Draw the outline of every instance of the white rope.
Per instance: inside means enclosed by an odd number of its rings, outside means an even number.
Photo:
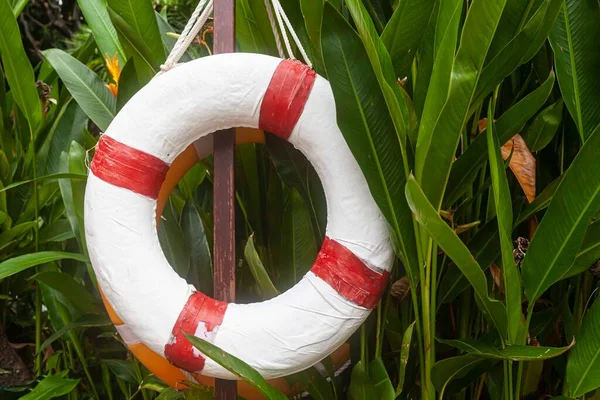
[[[286,51],[289,58],[295,59],[289,37],[288,32],[292,37],[306,64],[312,68],[312,64],[303,46],[279,1],[280,0],[264,0],[267,12],[275,40],[279,56],[284,59]],[[200,0],[198,4],[166,60],[157,76],[175,67],[183,55],[204,26],[213,10],[213,0]],[[285,45],[285,52],[281,42],[281,36]]]
[[[276,22],[274,18],[273,11],[271,4],[269,0],[264,0],[265,6],[272,30],[274,36],[279,57],[281,58],[285,58],[285,54],[282,45],[281,40],[281,36],[278,29],[277,30]]]
[[[184,29],[175,44],[164,64],[161,65],[161,71],[158,75],[175,67],[181,58],[207,21],[213,9],[213,0],[200,0],[196,8],[192,14]]]
[[[280,15],[283,19],[299,50],[303,58],[305,63],[312,69],[312,64],[301,42],[296,33],[285,12],[279,1],[280,0],[272,0],[273,2],[274,8],[278,9]]]

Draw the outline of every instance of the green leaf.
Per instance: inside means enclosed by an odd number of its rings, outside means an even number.
[[[293,383],[298,382],[311,396],[314,400],[330,400],[335,399],[331,384],[320,373],[314,366],[308,369],[292,375],[287,380]]]
[[[15,17],[19,17],[19,16],[27,4],[28,4],[29,0],[15,0],[17,1],[13,1],[13,12],[15,16]]]
[[[94,36],[97,45],[101,53],[102,58],[108,55],[111,59],[116,55],[120,65],[124,66],[126,59],[124,51],[120,43],[115,29],[111,21],[107,10],[106,3],[102,0],[77,0],[86,22],[90,27]]]
[[[453,163],[446,193],[444,199],[444,207],[449,206],[456,202],[466,191],[470,186],[474,180],[478,171],[485,160],[487,156],[485,135],[478,135],[463,154]],[[541,108],[548,98],[554,85],[554,75],[552,72],[545,81],[536,89],[500,116],[496,123],[496,130],[500,143],[504,143],[520,131],[528,120],[534,116],[537,111]]]
[[[124,66],[119,79],[117,102],[116,103],[117,110],[121,110],[126,103],[138,92],[141,87],[140,83],[138,81],[138,74],[135,66],[136,58],[130,58]]]
[[[455,233],[441,218],[426,197],[413,176],[411,175],[406,186],[406,196],[410,207],[420,225],[424,227],[432,238],[455,263],[468,280],[475,292],[478,303],[485,317],[491,320],[500,334],[503,335],[507,330],[506,309],[502,303],[489,297],[487,289],[487,280],[483,271],[464,244]]]
[[[137,377],[133,366],[132,361],[128,360],[112,359],[102,359],[101,362],[109,367],[113,374],[124,381],[136,385],[140,382]]]
[[[497,217],[502,257],[502,274],[504,282],[505,299],[507,312],[508,331],[507,336],[510,343],[517,343],[520,336],[523,331],[523,317],[521,309],[522,299],[520,276],[515,263],[513,254],[512,229],[513,216],[511,199],[511,195],[506,175],[499,142],[494,128],[492,99],[489,101],[487,139],[493,197]]]
[[[44,226],[39,233],[39,240],[40,244],[52,242],[62,242],[70,239],[74,237],[74,234],[71,227],[70,222],[66,219],[61,219],[54,222],[49,225]]]
[[[592,0],[565,0],[560,14],[550,34],[550,43],[554,52],[554,57],[558,80],[562,95],[568,110],[573,118],[583,141],[588,139],[600,122],[600,76],[598,72],[600,65],[600,53],[598,49],[598,37],[600,37],[600,3]]]
[[[287,396],[280,392],[269,384],[260,374],[249,365],[208,342],[194,336],[185,334],[186,338],[201,352],[227,370],[248,383],[268,398],[274,400],[286,400]]]
[[[80,379],[69,379],[56,376],[47,376],[39,382],[31,392],[21,397],[21,400],[45,400],[50,399],[67,394],[74,390],[79,383]]]
[[[277,296],[278,292],[265,269],[254,246],[253,236],[250,236],[244,250],[244,255],[249,266],[253,277],[261,291],[263,300],[266,300]]]
[[[335,98],[338,124],[369,185],[370,191],[385,217],[395,232],[402,261],[413,277],[418,276],[418,266],[413,222],[402,192],[405,181],[405,171],[400,167],[403,156],[400,143],[392,117],[385,111],[390,103],[385,99],[392,100],[382,93],[380,83],[384,83],[381,78],[386,79],[383,75],[378,79],[377,74],[382,74],[386,64],[377,67],[379,55],[368,57],[363,43],[344,19],[328,2],[325,6],[322,39],[324,61]],[[372,61],[377,68],[371,66]]]
[[[487,343],[470,339],[448,340],[436,339],[441,343],[449,345],[467,353],[470,355],[479,356],[486,359],[493,359],[517,361],[534,361],[545,360],[559,356],[563,354],[573,347],[574,341],[570,346],[562,347],[541,347],[518,345],[507,345],[506,347],[498,349]]]
[[[354,367],[352,371],[350,383],[348,390],[348,400],[366,400],[379,399],[379,393],[377,389],[366,371],[361,360]]]
[[[488,50],[507,0],[475,0],[470,7],[464,25],[460,45],[451,70],[451,77],[447,100],[439,115],[433,115],[437,120],[433,123],[422,121],[415,154],[415,175],[429,201],[439,210],[447,183],[455,152],[459,142],[460,136],[470,114],[470,109]],[[435,81],[435,70],[432,79],[432,85]],[[428,112],[427,105],[424,114]]]
[[[402,0],[398,4],[391,18],[385,27],[381,37],[391,57],[397,77],[402,78],[408,76],[410,72],[411,65],[419,47],[424,33],[432,13],[435,1],[431,0]]]
[[[28,222],[17,225],[8,230],[3,232],[0,235],[0,248],[4,246],[10,242],[21,237],[26,233],[33,229],[38,225],[38,221],[31,221],[33,222]]]
[[[285,287],[291,287],[301,279],[310,269],[316,257],[318,249],[314,235],[314,231],[310,223],[310,214],[302,198],[296,189],[292,189],[284,209],[283,216],[279,230],[280,234],[279,257],[277,260],[280,266],[281,282]]]
[[[486,63],[485,67],[481,75],[476,92],[474,104],[478,104],[507,76],[517,69],[517,67],[533,58],[546,41],[549,32],[559,12],[563,0],[545,0],[519,33],[495,55],[493,59]]]
[[[562,175],[547,185],[541,193],[537,195],[533,202],[528,205],[522,210],[517,219],[514,225],[516,227],[536,213],[546,208],[550,203],[563,177]]]
[[[309,211],[313,227],[315,239],[315,245],[319,245],[323,240],[325,234],[326,214],[326,202],[324,193],[320,181],[316,172],[310,163],[302,153],[291,145],[271,135],[266,135],[266,142],[269,153],[281,180],[286,186],[296,189],[300,194],[306,207]]]
[[[158,236],[165,255],[169,263],[178,274],[181,277],[185,279],[189,271],[190,265],[190,255],[187,251],[183,232],[179,224],[176,210],[172,200],[169,200],[164,208],[160,223],[158,227]]]
[[[148,45],[154,61],[161,63],[165,60],[166,55],[152,3],[150,0],[108,0],[108,6],[120,16],[144,42]]]
[[[110,7],[108,11],[111,19],[125,48],[126,55],[134,58],[135,68],[138,74],[138,81],[143,84],[148,82],[157,74],[160,62],[155,59],[151,49],[143,38],[117,13]]]
[[[565,279],[579,274],[591,268],[600,258],[600,223],[597,222],[590,225],[587,230],[584,238],[575,260],[573,264],[565,275],[560,279]]]
[[[266,54],[276,56],[277,52],[274,38],[264,4],[251,0],[236,0],[236,40],[241,52],[250,52]]]
[[[576,344],[570,354],[568,360],[566,370],[566,382],[572,397],[577,398],[588,392],[600,387],[600,376],[597,372],[600,367],[600,335],[598,329],[600,322],[600,301],[596,300],[585,316],[579,332],[576,338]]]
[[[62,152],[68,151],[73,140],[82,145],[84,144],[84,130],[88,123],[88,119],[85,113],[75,100],[69,100],[68,104],[62,107],[49,132],[40,151],[40,163],[43,167],[41,169],[44,174],[51,174],[59,172],[60,158]]]
[[[46,348],[58,339],[59,339],[66,333],[74,329],[82,328],[97,327],[102,327],[111,325],[111,322],[106,315],[92,314],[83,314],[73,321],[65,325],[44,341],[40,348],[38,352],[42,352]]]
[[[11,189],[27,184],[34,182],[49,181],[55,181],[60,179],[87,180],[87,175],[76,174],[66,173],[56,173],[39,177],[36,179],[30,179],[22,181],[16,182],[0,189],[0,193],[4,192]]]
[[[402,342],[401,352],[400,357],[399,374],[398,383],[396,391],[396,397],[400,395],[403,391],[403,387],[405,382],[406,374],[406,368],[408,363],[410,352],[413,334],[416,321],[414,321],[405,331],[403,335]]]
[[[559,100],[552,104],[537,115],[524,137],[530,151],[535,152],[541,150],[548,145],[556,133],[562,121],[563,109],[563,100]]]
[[[69,300],[75,309],[82,313],[99,313],[101,308],[96,297],[95,297],[70,275],[59,271],[47,271],[36,274],[31,278],[46,285],[59,292],[67,299]]]
[[[597,151],[600,146],[600,127],[589,138],[579,152],[566,172],[554,195],[546,213],[532,239],[522,266],[522,276],[525,293],[531,305],[554,283],[566,274],[568,270],[573,263],[583,240],[586,229],[600,208],[600,159],[597,155]]]
[[[70,259],[87,263],[89,262],[88,258],[81,254],[55,251],[40,251],[42,252],[31,253],[15,257],[0,263],[0,280],[32,267],[54,261],[65,259]]]
[[[321,37],[322,24],[324,4],[323,0],[300,0],[300,5],[306,29],[307,34],[311,48],[311,53],[313,57],[313,62],[315,70],[321,75],[325,75],[325,68],[323,64]]]
[[[8,82],[12,96],[14,100],[21,110],[29,123],[31,130],[36,130],[42,119],[42,113],[40,100],[36,86],[36,82],[31,64],[25,52],[17,22],[11,6],[8,0],[0,0],[0,51],[6,79]]]
[[[213,285],[212,281],[213,273],[211,251],[207,239],[201,216],[192,201],[186,201],[182,211],[181,222],[181,228],[184,234],[184,241],[189,257],[191,270],[198,275],[198,289],[209,296],[213,292]]]
[[[436,363],[431,370],[432,382],[435,387],[439,392],[439,398],[444,398],[443,396],[451,381],[463,377],[476,368],[478,368],[488,361],[480,357],[471,355],[462,356],[447,358]]]
[[[385,400],[393,400],[396,398],[396,394],[382,359],[378,358],[371,361],[369,365],[369,373],[371,380],[378,393],[378,399]]]
[[[499,235],[495,218],[487,223],[467,242],[467,246],[478,264],[485,270],[487,269],[500,253]],[[451,264],[450,267],[442,279],[439,285],[439,305],[451,302],[470,285],[460,270]]]
[[[44,55],[58,74],[73,97],[94,123],[103,131],[105,131],[115,115],[116,103],[115,99],[110,91],[95,73],[79,61],[60,49],[50,49],[43,52]]]

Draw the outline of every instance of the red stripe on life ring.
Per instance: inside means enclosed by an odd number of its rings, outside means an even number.
[[[90,167],[95,176],[108,183],[154,199],[158,198],[159,191],[170,166],[156,157],[119,142],[104,134],[99,141]]]
[[[217,327],[222,324],[223,319],[228,303],[216,300],[200,292],[194,292],[189,298],[178,318],[173,329],[171,338],[164,348],[165,356],[172,364],[189,372],[197,372],[203,369],[205,362],[205,358],[197,352],[191,343],[183,334],[201,336],[199,330],[203,333],[211,332]]]
[[[316,78],[316,73],[309,67],[297,60],[283,60],[278,66],[275,71],[264,96],[261,106],[259,124],[260,129],[274,134],[284,139],[288,139],[301,115]]]
[[[355,303],[360,306],[371,309],[376,306],[386,286],[389,276],[389,271],[380,274],[367,267],[365,263],[344,246],[331,239],[326,237],[314,265],[311,270],[314,274],[326,282],[343,297]]]

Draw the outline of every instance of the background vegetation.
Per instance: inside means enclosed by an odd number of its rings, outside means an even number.
[[[316,399],[454,398],[458,399],[595,398],[600,384],[600,303],[597,299],[600,225],[596,220],[600,206],[600,3],[596,0],[281,0],[319,73],[330,80],[336,99],[339,124],[393,232],[398,256],[391,284],[375,312],[352,339],[352,367],[335,378],[326,360],[328,380],[313,369],[293,377]],[[69,399],[102,398],[211,398],[210,391],[198,387],[179,393],[167,388],[127,352],[102,307],[87,256],[82,215],[87,166],[98,137],[129,98],[155,75],[197,2],[182,0],[0,0],[0,279],[0,385],[2,398],[44,399],[59,395]],[[310,268],[322,240],[326,219],[323,194],[316,174],[300,153],[270,135],[265,145],[239,145],[236,152],[238,296],[241,302],[263,300],[291,287]],[[209,295],[212,291],[212,174],[210,158],[192,169],[169,200],[158,232],[173,269]],[[237,0],[237,49],[275,55],[275,43],[262,1]],[[210,54],[212,37],[209,23],[186,56],[187,60]]]

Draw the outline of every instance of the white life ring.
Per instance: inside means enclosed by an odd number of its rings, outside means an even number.
[[[235,379],[232,374],[197,351],[183,336],[182,331],[203,338],[248,363],[266,378],[274,378],[295,373],[317,363],[346,341],[365,320],[385,288],[394,257],[386,222],[370,194],[367,184],[336,123],[335,104],[329,83],[300,62],[253,54],[235,53],[206,57],[184,64],[154,79],[128,102],[99,141],[87,184],[85,204],[85,229],[90,258],[105,297],[132,334],[152,350],[184,370],[218,378]],[[215,131],[238,126],[264,129],[288,140],[306,156],[318,173],[326,194],[328,219],[326,238],[313,267],[293,288],[271,300],[250,304],[229,304],[214,300],[197,291],[175,273],[166,260],[159,243],[155,223],[156,197],[169,165],[190,143]]]

